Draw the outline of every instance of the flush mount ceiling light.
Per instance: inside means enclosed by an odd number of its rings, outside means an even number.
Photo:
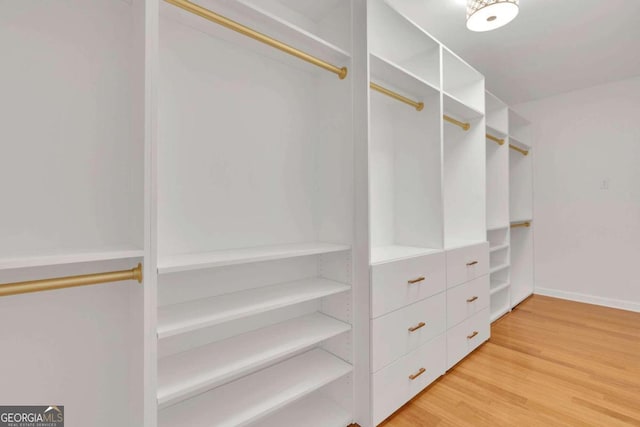
[[[510,22],[518,15],[519,9],[519,0],[467,0],[467,27],[470,31],[481,32],[493,30],[503,26]]]

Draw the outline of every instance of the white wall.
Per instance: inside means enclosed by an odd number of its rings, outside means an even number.
[[[516,106],[515,110],[533,122],[534,139],[534,221],[536,293],[545,294],[640,311],[640,152],[640,77],[568,93]]]

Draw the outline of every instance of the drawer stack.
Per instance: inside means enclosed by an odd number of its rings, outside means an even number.
[[[372,265],[371,270],[372,300],[372,366],[373,412],[374,424],[378,424],[445,372],[446,358],[446,278],[445,255],[443,251],[432,254]]]
[[[489,291],[490,287],[489,270],[489,247],[487,242],[446,251],[447,281],[446,299],[447,303],[447,317],[446,322],[447,334],[447,369],[452,367],[489,338],[490,332]]]
[[[487,242],[445,250],[424,255],[372,264],[371,269],[372,303],[371,320],[372,341],[371,366],[374,422],[376,426],[489,338],[489,247]]]

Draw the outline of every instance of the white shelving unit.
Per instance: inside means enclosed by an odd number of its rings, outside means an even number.
[[[530,227],[521,227],[511,228],[512,224],[531,223],[533,219],[532,206],[532,148],[529,122],[517,114],[495,96],[487,91],[486,96],[487,122],[487,239],[490,243],[491,261],[491,321],[493,322],[508,312],[533,292],[533,242]]]
[[[484,77],[443,46],[442,56],[443,62],[443,114],[468,125],[467,130],[447,121],[443,121],[444,233],[444,247],[449,249],[479,242],[486,241],[486,180],[485,163],[477,160],[485,158],[486,148],[484,142],[485,121],[484,114]]]
[[[373,427],[489,338],[489,320],[527,292],[531,283],[531,229],[508,230],[515,217],[531,219],[529,158],[515,160],[507,145],[496,147],[483,141],[487,131],[531,151],[527,122],[513,115],[514,128],[508,127],[505,106],[484,92],[485,77],[406,17],[393,1],[201,0],[191,2],[152,0],[70,0],[63,2],[3,2],[0,15],[13,24],[0,27],[0,41],[6,62],[1,92],[13,101],[1,131],[11,160],[0,171],[6,215],[0,227],[0,283],[130,269],[140,262],[144,264],[144,284],[120,283],[0,299],[0,324],[12,324],[28,310],[39,314],[2,333],[0,341],[22,343],[20,355],[8,355],[0,374],[10,384],[29,384],[29,389],[0,390],[0,401],[61,402],[77,410],[78,419],[94,419],[92,408],[125,408],[118,422],[124,426],[274,426],[345,427],[351,423]],[[319,66],[215,23],[214,12],[323,61]],[[48,370],[38,359],[44,343],[52,347]],[[79,341],[87,348],[82,354],[57,350],[77,347]],[[94,427],[111,427],[111,419],[97,419]],[[385,357],[383,343],[400,343]],[[71,368],[84,375],[66,376]]]
[[[200,0],[198,5],[337,66],[348,68],[346,79],[163,1],[159,11],[159,76],[158,80],[157,199],[158,307],[157,311],[158,361],[158,425],[221,426],[264,425],[298,416],[303,409],[321,410],[331,403],[341,408],[333,418],[325,414],[326,427],[344,427],[355,419],[356,391],[367,384],[354,386],[354,289],[354,153],[353,86],[359,72],[352,57],[352,41],[365,36],[352,34],[352,27],[363,13],[353,2],[249,1]]]
[[[442,246],[441,162],[439,157],[432,154],[440,152],[440,128],[441,118],[440,97],[439,44],[418,28],[412,25],[381,1],[370,3],[368,12],[370,64],[370,81],[424,105],[422,111],[376,91],[370,91],[369,139],[371,262],[378,263],[425,254]]]
[[[509,163],[510,191],[509,195],[510,205],[510,224],[518,224],[529,223],[526,227],[512,227],[510,232],[511,250],[511,307],[513,308],[533,293],[534,287],[533,260],[533,164],[533,148],[530,122],[513,111],[509,109],[509,138],[510,144],[524,151],[510,150]]]
[[[371,368],[372,418],[362,421],[368,425],[377,425],[444,373],[454,359],[460,360],[489,337],[489,287],[488,283],[489,257],[486,242],[484,111],[484,77],[407,18],[391,1],[368,1],[369,81],[392,93],[369,92],[369,192],[370,274],[372,306],[371,319]],[[449,324],[447,310],[456,311],[455,324]],[[449,283],[448,276],[464,278],[458,283]],[[475,331],[478,338],[472,341],[466,338]],[[475,294],[480,295],[470,303],[466,302]],[[448,358],[449,348],[456,350]]]

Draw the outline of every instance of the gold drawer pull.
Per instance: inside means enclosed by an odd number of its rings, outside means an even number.
[[[420,322],[418,325],[408,328],[409,333],[410,332],[414,332],[427,325],[426,324],[425,322]]]
[[[468,267],[478,264],[478,261],[474,261],[470,262],[466,264]]]
[[[471,335],[467,336],[468,339],[472,339],[476,336],[478,335],[478,331],[474,331]]]
[[[466,300],[468,304],[469,303],[476,301],[479,298],[476,296],[474,296]]]
[[[426,277],[422,276],[415,279],[408,280],[407,284],[414,284],[425,280],[425,278]]]
[[[420,368],[418,372],[409,376],[410,381],[411,380],[414,380],[424,373],[427,370],[424,368]]]

